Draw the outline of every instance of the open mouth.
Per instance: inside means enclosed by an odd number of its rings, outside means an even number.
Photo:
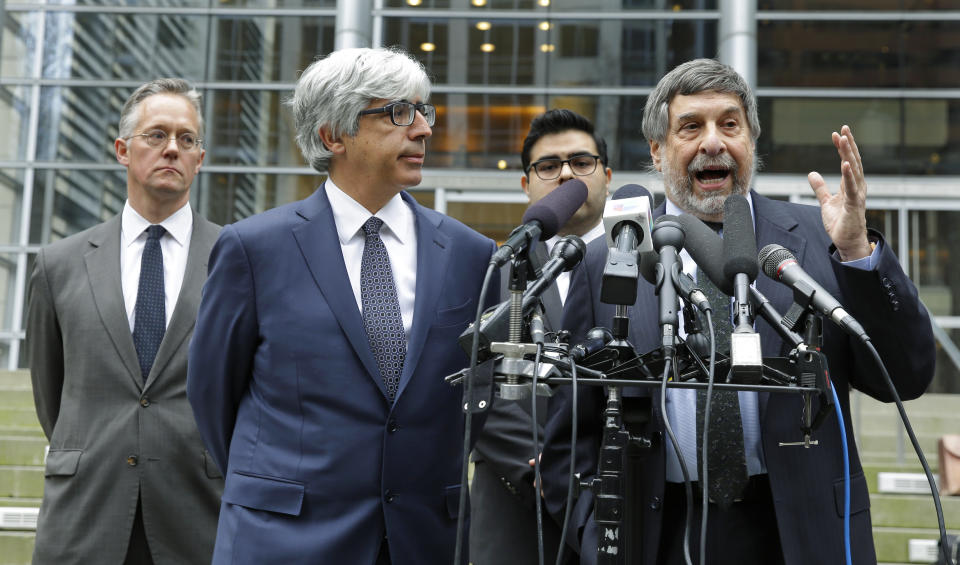
[[[732,170],[725,168],[710,168],[698,171],[695,174],[696,179],[702,184],[709,185],[722,184],[730,175]]]

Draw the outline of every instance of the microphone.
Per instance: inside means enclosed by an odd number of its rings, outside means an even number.
[[[685,214],[678,217],[678,221],[683,225],[686,236],[685,247],[700,269],[722,291],[728,294],[733,295],[732,282],[727,280],[723,275],[722,240],[716,233],[698,218],[690,214]],[[787,341],[795,347],[803,343],[799,335],[783,324],[782,317],[772,306],[767,298],[755,288],[751,286],[749,290],[751,302],[758,313]],[[641,270],[645,263],[641,262]]]
[[[669,215],[663,215],[656,220],[652,233],[652,245],[660,257],[657,265],[656,292],[659,298],[659,322],[661,327],[662,343],[663,347],[673,347],[675,334],[678,323],[678,314],[679,302],[673,281],[677,279],[677,274],[680,270],[679,253],[683,247],[685,235],[682,227],[675,216]]]
[[[644,187],[634,184],[628,184],[617,190],[613,198],[605,204],[603,219],[608,249],[607,261],[603,272],[600,298],[603,303],[618,305],[631,305],[636,303],[638,271],[638,253],[643,252],[652,252],[653,246],[650,236],[651,228],[650,211],[652,196]]]
[[[529,285],[522,297],[521,304],[522,316],[528,316],[538,303],[540,297],[562,272],[570,270],[582,261],[586,251],[586,246],[580,238],[574,235],[564,236],[553,248],[550,259],[543,265],[542,276]],[[493,308],[494,309],[483,314],[480,324],[480,351],[487,351],[493,341],[505,341],[509,336],[510,313],[510,300],[505,300]],[[473,324],[470,324],[458,339],[462,349],[470,355],[473,337]]]
[[[758,382],[762,376],[762,358],[760,337],[753,328],[754,315],[749,298],[749,289],[759,270],[756,254],[756,243],[749,203],[743,195],[735,194],[728,197],[724,203],[723,272],[727,281],[732,281],[734,302],[733,331],[731,335],[730,351],[731,367],[734,375],[743,378],[745,382]]]
[[[763,265],[764,273],[771,278],[779,281],[793,289],[795,294],[799,293],[808,298],[810,304],[804,304],[827,317],[844,330],[852,335],[862,339],[869,339],[863,327],[843,308],[841,304],[807,273],[800,266],[795,256],[788,250],[782,246],[775,244],[770,244],[763,248],[759,255],[759,261]]]
[[[570,348],[569,352],[569,356],[574,362],[578,362],[585,358],[602,349],[613,340],[613,336],[609,329],[599,327],[595,327],[586,334],[584,341]]]
[[[588,190],[584,182],[578,179],[572,179],[563,183],[540,200],[528,207],[522,218],[522,225],[513,230],[506,241],[492,256],[490,262],[498,268],[511,259],[515,254],[524,250],[535,240],[546,240],[554,236],[571,218],[587,199]]]

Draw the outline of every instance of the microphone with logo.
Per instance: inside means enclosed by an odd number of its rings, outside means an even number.
[[[646,188],[636,184],[629,184],[618,189],[611,200],[606,203],[603,215],[603,220],[608,250],[607,261],[603,272],[600,298],[603,303],[628,306],[636,303],[638,272],[638,253],[653,252],[651,237],[651,208],[652,196]]]

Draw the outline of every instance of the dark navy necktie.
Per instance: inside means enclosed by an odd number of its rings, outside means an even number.
[[[160,239],[166,231],[161,225],[151,225],[146,230],[148,237],[142,253],[140,274],[135,309],[135,316],[133,336],[134,344],[138,355],[143,381],[147,379],[165,332],[166,323],[163,260],[160,243]]]
[[[710,499],[724,508],[729,507],[732,502],[741,497],[748,480],[746,465],[739,397],[737,392],[714,390],[711,397],[708,455],[708,485],[700,485],[707,487]],[[714,331],[717,353],[729,354],[732,329],[730,310],[731,297],[723,293],[698,266],[697,283],[709,300],[713,309]],[[699,460],[703,453],[702,434],[705,423],[706,389],[697,389],[697,451]],[[715,378],[718,383],[722,376],[716,374]]]
[[[363,226],[365,237],[365,244],[361,264],[361,302],[362,316],[371,350],[376,360],[390,400],[394,401],[398,388],[406,351],[406,340],[400,308],[389,256],[379,233],[384,221],[376,217],[371,217]]]

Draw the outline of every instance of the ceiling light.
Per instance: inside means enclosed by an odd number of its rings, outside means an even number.
[[[427,52],[431,52],[435,50],[436,48],[435,44],[430,42],[425,42],[420,44],[420,46],[421,50]]]
[[[483,43],[480,47],[481,51],[488,53],[492,52],[496,49],[495,48],[494,44],[490,43]]]
[[[491,29],[491,23],[488,21],[481,21],[476,23],[476,29],[480,30],[481,31],[486,31]]]

